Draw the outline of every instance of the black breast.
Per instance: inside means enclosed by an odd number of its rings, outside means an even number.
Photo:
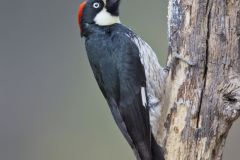
[[[111,33],[103,31],[99,31],[88,36],[86,40],[86,47],[87,53],[89,60],[91,66],[95,77],[102,92],[106,99],[109,95],[114,97],[114,99],[118,100],[119,98],[119,84],[117,67],[118,59],[116,54],[112,52],[111,45]]]

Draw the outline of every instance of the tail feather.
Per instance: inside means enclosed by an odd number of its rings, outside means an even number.
[[[157,143],[153,135],[151,137],[151,144],[152,156],[152,160],[165,160],[163,154],[163,152],[161,148]]]

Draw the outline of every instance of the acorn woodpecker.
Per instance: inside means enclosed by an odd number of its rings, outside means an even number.
[[[85,45],[89,61],[96,80],[109,106],[115,121],[124,136],[134,151],[137,160],[164,160],[163,154],[153,135],[156,134],[158,121],[161,107],[160,106],[161,97],[162,83],[164,83],[164,71],[159,64],[156,55],[149,45],[131,30],[125,26],[121,24],[119,17],[119,8],[120,0],[88,0],[82,2],[80,5],[78,15],[78,21],[81,32],[81,36],[85,36]]]

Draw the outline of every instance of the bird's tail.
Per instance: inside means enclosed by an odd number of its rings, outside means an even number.
[[[164,160],[163,152],[161,148],[157,143],[153,135],[151,137],[151,144],[152,156],[152,160]]]

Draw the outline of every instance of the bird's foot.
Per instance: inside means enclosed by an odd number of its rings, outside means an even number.
[[[184,57],[179,54],[175,52],[173,52],[171,61],[170,62],[164,69],[165,71],[169,72],[173,65],[174,64],[175,64],[177,59],[182,61],[190,66],[194,66],[198,63],[197,62],[188,60],[184,58]]]
[[[179,54],[175,52],[173,54],[173,59],[178,59],[184,62],[190,66],[194,66],[198,63],[190,60],[185,59],[184,57]]]

